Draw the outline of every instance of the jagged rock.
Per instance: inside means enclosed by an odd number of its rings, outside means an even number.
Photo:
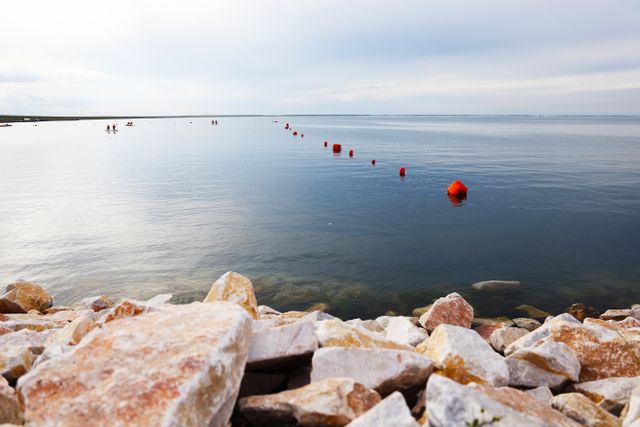
[[[394,392],[368,411],[348,424],[348,427],[369,427],[373,426],[384,427],[418,427],[419,425],[412,416],[401,393]]]
[[[6,379],[2,376],[0,376],[0,424],[6,423],[11,424],[22,424],[22,418],[19,406],[14,389],[10,387]]]
[[[251,422],[258,425],[286,425],[295,423],[301,426],[344,426],[370,409],[380,402],[380,397],[378,393],[369,389],[350,378],[331,378],[296,389],[268,395],[246,397],[239,400],[239,408],[242,414]]]
[[[383,396],[387,395],[396,390],[407,390],[418,387],[424,387],[427,379],[433,370],[433,364],[430,359],[411,351],[371,348],[335,347],[325,347],[315,352],[312,360],[311,383],[334,377],[350,377],[367,387],[374,389]]]
[[[640,377],[613,377],[610,378],[574,384],[571,386],[571,390],[578,392],[586,396],[601,407],[615,414],[619,413],[628,401],[634,389],[640,386]]]
[[[510,344],[505,350],[505,354],[508,355],[519,349],[528,347],[534,345],[537,341],[549,337],[551,328],[557,326],[567,325],[568,326],[581,326],[582,324],[572,316],[566,313],[564,313],[552,318],[535,330]]]
[[[111,308],[113,304],[112,300],[106,295],[101,295],[97,296],[93,296],[82,299],[78,304],[81,308],[86,309],[90,309],[97,312]]]
[[[59,330],[47,340],[47,345],[53,344],[54,345],[60,345],[65,346],[78,344],[82,338],[96,326],[96,322],[85,316],[80,316],[69,323],[63,328]]]
[[[412,347],[391,341],[378,334],[373,333],[347,324],[337,319],[320,321],[317,330],[317,334],[320,346],[325,347],[333,346],[344,347],[381,348],[386,348],[406,350],[412,350]]]
[[[489,291],[508,290],[517,289],[521,287],[521,282],[517,281],[499,280],[490,280],[486,281],[477,282],[471,285],[472,289],[484,291]]]
[[[50,334],[45,332],[39,333],[29,330],[22,330],[17,332],[6,334],[0,336],[0,374],[13,383],[21,376],[29,370],[36,359],[44,350],[46,341]]]
[[[234,272],[227,272],[216,281],[212,286],[208,294],[203,302],[207,303],[219,301],[226,301],[238,304],[244,308],[253,319],[258,319],[258,312],[256,299],[251,281],[246,277]]]
[[[428,333],[423,329],[414,325],[408,318],[400,316],[389,319],[386,329],[384,329],[386,338],[401,344],[415,346],[421,343],[428,338]]]
[[[494,349],[499,352],[503,353],[506,347],[518,339],[528,334],[529,332],[527,329],[515,327],[504,327],[496,330],[492,333],[489,339],[489,342]]]
[[[272,369],[282,367],[293,367],[307,363],[318,346],[315,324],[310,321],[301,321],[296,323],[270,328],[255,330],[252,338],[247,365],[247,369],[253,370],[260,369]]]
[[[0,326],[0,335],[8,334],[9,333],[14,332],[14,330],[3,326]]]
[[[52,306],[53,302],[52,297],[47,294],[41,286],[31,283],[23,281],[19,281],[7,286],[6,293],[0,297],[0,313],[26,313],[32,310],[37,310],[41,312]]]
[[[91,332],[70,351],[40,364],[19,380],[17,390],[24,408],[26,424],[43,425],[54,422],[59,425],[86,425],[101,426],[124,425],[197,425],[226,426],[236,399],[248,354],[251,335],[251,320],[244,310],[233,304],[225,303],[193,304],[168,306],[159,311],[149,312],[107,323]]]
[[[142,302],[126,299],[119,302],[98,320],[97,324],[103,325],[115,320],[133,317],[152,311],[157,310],[154,307],[146,305]]]
[[[416,351],[429,357],[435,363],[438,373],[464,384],[471,382],[484,383],[498,386],[507,385],[509,378],[509,371],[503,357],[496,353],[477,333],[472,330],[457,326],[443,324],[437,327],[428,339],[417,347]]]
[[[359,319],[354,319],[344,322],[349,325],[353,326],[375,333],[384,335],[385,329],[377,322],[373,320],[364,320],[357,318]]]
[[[578,320],[582,321],[587,318],[598,318],[600,315],[600,311],[593,307],[587,306],[581,303],[576,303],[567,308],[566,312],[570,314]]]
[[[513,321],[515,325],[515,326],[526,329],[531,332],[535,330],[541,326],[540,322],[534,319],[528,318],[514,318]]]
[[[552,398],[551,403],[552,407],[584,426],[589,427],[620,427],[621,423],[619,419],[603,409],[595,405],[590,399],[579,393],[568,393],[558,395]]]
[[[512,353],[505,359],[509,369],[509,386],[530,387],[547,386],[552,389],[556,389],[568,381],[577,381],[579,376],[581,367],[578,359],[572,350],[565,344],[546,339],[540,341],[529,347],[523,348]]]
[[[427,404],[428,422],[430,427],[457,427],[480,426],[503,427],[524,426],[547,427],[579,427],[579,424],[524,392],[507,387],[495,388],[490,386],[475,384],[465,386],[449,379],[438,375],[431,375],[427,385]]]
[[[533,306],[525,304],[516,307],[516,309],[525,312],[529,316],[535,319],[544,319],[550,316],[552,316],[551,314],[545,311],[539,309]]]
[[[548,386],[541,386],[531,389],[524,391],[535,398],[539,401],[548,405],[551,405],[551,400],[554,396]]]
[[[245,372],[240,386],[240,390],[238,396],[240,398],[248,396],[268,394],[272,393],[282,387],[287,379],[287,374],[276,372]]]
[[[631,394],[627,405],[625,408],[626,412],[621,416],[623,419],[623,427],[640,427],[640,386],[636,386],[633,390]]]
[[[473,308],[459,294],[454,292],[446,296],[435,301],[431,308],[424,314],[420,318],[420,323],[430,334],[438,325],[447,324],[470,328],[474,313]]]

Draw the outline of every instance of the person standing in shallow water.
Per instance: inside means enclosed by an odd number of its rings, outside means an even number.
[[[111,128],[110,125],[107,125],[107,132],[110,132]]]

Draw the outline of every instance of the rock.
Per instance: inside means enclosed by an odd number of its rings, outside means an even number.
[[[457,326],[449,325],[440,325],[433,332],[429,338],[417,347],[416,351],[427,356],[433,361],[437,368],[436,372],[464,384],[471,382],[484,383],[498,386],[507,385],[509,378],[509,371],[503,357],[496,353],[477,333],[472,330]]]
[[[621,328],[640,328],[640,320],[637,319],[632,317],[628,317],[623,320],[618,321],[612,320],[608,320],[607,322],[611,323]]]
[[[29,330],[22,330],[17,332],[6,334],[0,336],[0,374],[12,383],[29,370],[37,357],[44,351],[46,341],[50,333],[39,333]]]
[[[383,396],[387,395],[397,390],[403,391],[425,386],[427,379],[433,370],[433,364],[430,359],[411,351],[371,348],[335,347],[325,347],[315,352],[312,360],[311,383],[335,377],[348,377],[352,378],[366,387],[374,389]]]
[[[539,341],[533,345],[513,352],[505,359],[509,369],[509,386],[532,387],[547,386],[552,389],[557,389],[568,381],[577,381],[579,376],[581,367],[578,359],[572,350],[565,344],[548,339]]]
[[[525,390],[526,393],[532,396],[537,399],[537,400],[550,406],[553,395],[549,387],[545,386],[541,386],[529,390]]]
[[[75,309],[74,308],[67,306],[55,306],[44,310],[43,313],[46,315],[50,315],[63,311],[72,311]]]
[[[153,307],[161,307],[166,304],[168,304],[173,297],[173,294],[169,293],[165,293],[163,294],[159,294],[154,296],[148,300],[144,303],[146,306]]]
[[[415,317],[419,318],[431,308],[433,304],[430,304],[423,307],[419,307],[412,310],[412,316]]]
[[[96,322],[85,316],[80,316],[52,335],[47,341],[47,345],[52,344],[67,346],[68,345],[77,345],[83,337],[87,334],[96,326]]]
[[[458,427],[480,426],[503,427],[524,426],[547,427],[579,427],[579,424],[524,392],[506,387],[496,388],[484,385],[474,384],[465,386],[449,379],[438,375],[431,375],[427,385],[427,404],[428,422],[430,427]]]
[[[304,311],[308,311],[306,312],[319,311],[324,312],[328,311],[330,307],[328,303],[320,302],[318,303],[313,304]]]
[[[14,330],[3,326],[0,326],[0,335],[8,334],[9,333],[14,332]]]
[[[240,390],[238,396],[240,398],[248,396],[268,394],[273,392],[283,387],[284,384],[287,379],[287,375],[283,373],[245,372],[240,386]]]
[[[373,320],[352,319],[345,322],[346,324],[357,327],[364,330],[375,333],[384,335],[385,329],[377,322]]]
[[[401,344],[412,346],[416,346],[428,338],[428,333],[423,329],[414,325],[408,318],[400,316],[390,319],[385,330],[384,329],[386,338]]]
[[[110,308],[114,305],[111,299],[105,295],[101,295],[97,296],[88,297],[83,299],[79,302],[79,306],[84,309],[90,309],[95,312],[99,312]]]
[[[492,326],[505,327],[514,325],[514,322],[510,318],[503,316],[497,317],[474,317],[472,321],[472,327],[483,326]]]
[[[226,426],[236,399],[248,354],[251,336],[251,322],[245,311],[234,304],[222,303],[203,304],[193,303],[188,305],[176,305],[107,323],[91,332],[70,351],[40,364],[20,379],[17,389],[23,407],[27,424],[88,425],[103,426],[124,425],[195,425]]]
[[[505,350],[505,354],[508,355],[516,350],[534,345],[539,340],[546,338],[550,335],[550,331],[552,327],[565,325],[570,326],[581,326],[582,324],[572,316],[566,313],[564,313],[552,318],[540,327],[510,344]]]
[[[451,293],[445,297],[437,299],[430,309],[420,317],[420,323],[430,334],[438,325],[447,324],[470,328],[474,313],[473,308],[457,293]]]
[[[635,317],[631,314],[636,314],[630,309],[607,309],[603,314],[599,316],[600,319],[605,320],[611,320],[618,321],[626,319],[628,317]]]
[[[4,377],[0,376],[0,424],[6,423],[17,424],[22,424],[22,418],[18,402],[14,391],[12,387],[10,387],[7,381]]]
[[[598,318],[600,315],[600,311],[593,307],[587,306],[581,303],[576,303],[567,308],[566,312],[570,314],[578,320],[582,321],[587,318]]]
[[[572,419],[584,426],[589,427],[620,427],[621,423],[619,419],[603,409],[595,405],[590,399],[579,393],[568,393],[566,394],[561,394],[552,398],[551,403],[552,407]]]
[[[384,427],[418,427],[419,425],[412,416],[401,393],[394,392],[368,411],[348,424],[348,427],[369,427],[373,426]]]
[[[625,406],[626,413],[621,416],[623,419],[623,427],[640,427],[640,386],[636,386],[633,390],[630,396],[629,401],[626,407]]]
[[[388,325],[388,323],[394,316],[389,316],[385,315],[384,316],[380,316],[374,320],[384,328]]]
[[[517,318],[513,319],[515,326],[526,329],[531,332],[535,330],[542,325],[540,322],[534,319],[526,318]]]
[[[327,347],[331,346],[346,347],[379,348],[385,348],[405,350],[412,350],[412,347],[388,340],[382,336],[347,324],[337,319],[332,320],[327,320],[319,322],[317,333],[318,339],[321,347]]]
[[[41,286],[23,281],[19,281],[7,286],[6,293],[0,297],[0,313],[26,313],[32,310],[37,310],[41,312],[52,306],[53,302],[52,297],[47,294]]]
[[[315,324],[309,320],[266,329],[254,330],[247,363],[247,369],[254,370],[271,369],[285,367],[293,367],[308,363],[313,353],[318,347]]]
[[[239,411],[251,422],[258,425],[287,425],[294,424],[302,426],[344,426],[366,412],[380,402],[380,397],[377,392],[370,390],[350,378],[331,378],[296,389],[268,395],[246,397],[239,400]]]
[[[528,334],[529,332],[527,329],[515,327],[505,327],[494,330],[489,339],[490,344],[497,352],[504,353],[505,348],[518,339]]]
[[[549,313],[532,306],[524,304],[517,307],[516,308],[516,309],[524,312],[531,317],[535,319],[544,319],[552,315]]]
[[[98,320],[98,324],[103,325],[112,321],[137,316],[151,311],[155,311],[155,307],[147,306],[142,302],[131,300],[125,300],[127,299],[121,301],[113,307]]]
[[[471,289],[472,288],[476,290],[487,291],[493,291],[504,290],[517,289],[521,287],[521,283],[519,281],[497,280],[489,280],[485,281],[477,282],[471,285]]]
[[[283,314],[282,313],[268,306],[264,305],[259,305],[257,308],[258,312],[258,316],[262,319],[264,317],[268,318],[272,316],[277,316],[281,314]]]
[[[212,286],[208,294],[203,302],[208,303],[219,301],[226,301],[238,304],[244,308],[253,319],[258,319],[257,301],[255,297],[252,283],[248,278],[234,272],[227,272],[216,281]]]
[[[618,415],[628,401],[634,389],[640,386],[640,377],[614,377],[605,379],[574,384],[571,386],[571,390],[578,392],[586,396],[601,407],[610,412]]]
[[[493,333],[493,332],[504,327],[499,324],[485,324],[487,325],[483,325],[473,328],[474,331],[482,337],[485,341],[490,342],[490,338]]]

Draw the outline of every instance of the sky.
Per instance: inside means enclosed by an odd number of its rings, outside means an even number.
[[[0,114],[107,115],[208,114],[640,114],[640,0],[365,0],[218,0],[146,1],[4,0],[0,2]]]

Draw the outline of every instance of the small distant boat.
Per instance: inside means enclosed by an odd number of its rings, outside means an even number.
[[[12,125],[8,123],[4,123],[6,124],[0,124],[0,127],[11,127]]]
[[[132,127],[130,126],[134,126],[134,123],[132,121],[128,121],[130,122],[127,122],[125,126]]]

